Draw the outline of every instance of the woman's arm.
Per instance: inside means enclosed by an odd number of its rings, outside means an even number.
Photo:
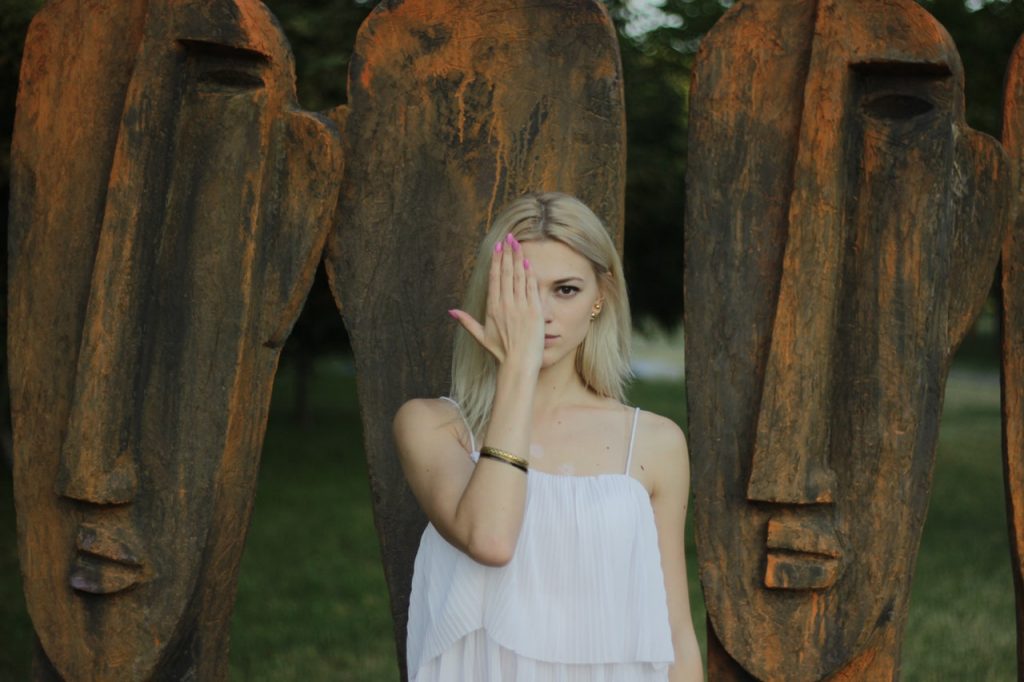
[[[455,431],[463,424],[455,407],[446,401],[415,399],[401,406],[394,420],[394,433],[404,472],[414,494],[430,521],[447,541],[480,563],[497,566],[503,565],[511,559],[518,537],[524,510],[527,474],[503,462],[482,458],[474,467]],[[528,452],[533,390],[529,375],[510,370],[499,373],[497,391],[486,443],[515,454]],[[489,436],[493,431],[502,434],[502,438]]]
[[[662,565],[665,581],[675,657],[675,662],[670,671],[670,682],[698,682],[703,680],[702,660],[695,634],[690,608],[685,551],[685,524],[689,495],[689,463],[685,437],[677,425],[669,419],[658,417],[656,426],[648,438],[653,485],[651,500],[657,528]]]
[[[450,402],[437,400],[411,400],[400,408],[394,420],[394,433],[404,472],[413,492],[431,522],[449,542],[482,564],[503,565],[511,559],[521,526],[525,502],[527,474],[505,462],[484,458],[474,467],[466,456],[455,426],[462,423]],[[497,360],[496,392],[483,444],[525,458],[529,447],[534,393],[543,351],[544,323],[535,279],[514,238],[492,256],[485,325],[481,325],[465,312],[455,310],[453,315]]]

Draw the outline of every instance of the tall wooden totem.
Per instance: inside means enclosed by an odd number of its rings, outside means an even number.
[[[576,195],[596,211],[621,245],[625,178],[625,128],[621,70],[614,29],[605,10],[597,0],[562,0],[537,4],[531,0],[409,0],[381,3],[359,30],[348,81],[349,104],[329,114],[343,131],[346,161],[337,216],[326,254],[327,272],[353,346],[375,515],[390,596],[400,663],[405,674],[405,631],[413,561],[426,520],[403,479],[391,432],[392,417],[405,399],[448,394],[454,324],[445,310],[459,306],[479,243],[497,211],[524,192],[555,189]]]
[[[691,97],[685,287],[689,414],[698,552],[709,617],[708,677],[712,680],[895,680],[913,570],[928,500],[944,386],[950,360],[989,291],[1010,209],[1011,170],[1000,143],[965,126],[962,67],[951,39],[935,20],[912,0],[740,0],[701,43]]]
[[[292,55],[273,17],[255,0],[90,2],[58,0],[45,7],[31,24],[23,62],[12,153],[8,343],[14,440],[14,484],[20,554],[28,610],[38,639],[35,680],[220,680],[227,676],[227,639],[238,568],[250,514],[271,389],[281,347],[308,291],[330,227],[340,166],[340,140],[329,122],[297,109]]]
[[[1021,202],[1024,195],[1024,83],[1024,39],[1020,39],[1013,52],[1006,77],[1002,140],[1017,169],[1014,191],[1017,205],[1003,249],[1001,265],[1002,285],[1002,398],[1004,473],[1008,526],[1016,604],[1018,679],[1024,682],[1024,213]]]

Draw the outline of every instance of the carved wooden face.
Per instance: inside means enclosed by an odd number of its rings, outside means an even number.
[[[846,665],[887,628],[902,629],[913,566],[926,509],[945,379],[950,359],[990,286],[1009,194],[1006,156],[995,141],[965,127],[962,66],[949,37],[934,19],[912,1],[789,0],[769,3],[741,2],[723,17],[702,45],[692,95],[686,238],[686,308],[688,391],[698,545],[708,609],[716,635],[730,656],[760,679],[818,680]]]
[[[64,678],[138,680],[157,678],[202,626],[226,630],[252,497],[271,387],[280,348],[308,291],[329,223],[340,156],[337,137],[316,117],[296,110],[292,58],[274,20],[262,5],[252,1],[107,3],[102,10],[67,0],[49,4],[34,21],[27,42],[13,149],[10,293],[10,365],[15,444],[15,492],[28,608],[47,658]]]

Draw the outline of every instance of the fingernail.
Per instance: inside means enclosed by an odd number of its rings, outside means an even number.
[[[511,245],[515,240],[511,232],[506,235],[505,241]]]
[[[499,241],[495,244],[495,249],[494,249],[496,253],[501,253],[502,249],[502,243],[503,242]]]
[[[458,316],[454,309],[450,309],[446,312],[453,318],[457,320]]]
[[[521,247],[519,242],[513,236],[511,243],[514,252],[519,252]]]
[[[529,260],[526,258],[525,257],[523,261],[524,269],[529,269],[530,265]]]

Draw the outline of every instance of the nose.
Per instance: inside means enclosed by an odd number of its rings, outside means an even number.
[[[122,505],[132,502],[136,493],[138,482],[134,457],[127,451],[112,454],[107,450],[99,450],[83,447],[76,443],[69,441],[62,450],[56,491],[59,496],[96,505]]]
[[[835,60],[816,44],[811,56],[789,206],[787,239],[768,359],[766,363],[747,496],[749,500],[786,504],[819,504],[832,502],[836,476],[827,463],[829,447],[829,424],[835,342],[844,245],[843,154],[841,137],[832,112],[843,112],[847,73],[837,76],[834,64],[843,64],[843,60]]]
[[[551,294],[545,294],[542,292],[540,297],[541,311],[545,324],[552,322],[553,318],[552,311],[551,298]]]
[[[155,202],[146,195],[147,136],[126,135],[123,127],[118,141],[84,315],[71,408],[62,445],[55,490],[59,496],[98,505],[127,504],[134,499],[139,484],[135,452],[140,438],[142,390],[138,375],[140,356],[147,348],[144,334],[147,293],[152,287],[146,273],[153,271],[156,249],[146,234],[146,224],[159,224],[152,214]]]

